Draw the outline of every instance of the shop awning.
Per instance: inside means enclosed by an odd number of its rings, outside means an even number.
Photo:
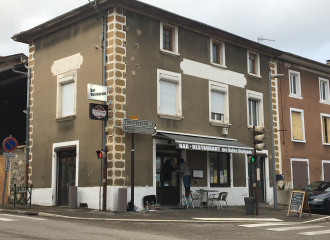
[[[161,136],[171,140],[174,140],[176,144],[176,148],[180,149],[197,150],[206,151],[221,152],[232,153],[253,154],[253,148],[236,141],[237,140],[226,139],[213,137],[188,135],[163,132],[158,131],[156,135]]]

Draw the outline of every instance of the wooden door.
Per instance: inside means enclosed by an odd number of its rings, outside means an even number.
[[[5,164],[6,158],[0,156],[0,203],[2,199],[2,197],[3,189],[5,173]],[[9,172],[7,172],[7,180],[5,189],[4,204],[8,203],[8,195],[9,177]]]

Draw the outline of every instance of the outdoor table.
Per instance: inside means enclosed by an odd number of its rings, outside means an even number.
[[[220,191],[214,190],[200,189],[195,191],[201,193],[206,193],[206,205],[208,209],[209,207],[209,202],[208,204],[209,200],[209,193],[217,193]]]

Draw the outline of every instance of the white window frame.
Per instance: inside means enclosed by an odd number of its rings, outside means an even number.
[[[305,133],[304,118],[304,110],[300,109],[292,108],[290,108],[290,119],[291,135],[291,141],[294,142],[306,143],[305,137]],[[303,140],[297,140],[293,139],[293,135],[292,120],[292,112],[299,112],[301,117],[302,130],[303,136]]]
[[[263,101],[263,93],[258,92],[250,90],[246,90],[246,97],[247,115],[247,124],[248,128],[252,128],[254,126],[249,124],[249,99],[254,100],[259,102],[258,105],[258,117],[259,125],[257,126],[264,126],[264,118]]]
[[[227,68],[225,60],[225,43],[214,39],[210,38],[210,61],[211,65],[224,68]],[[220,59],[220,63],[214,63],[213,60],[213,43],[214,43],[218,44],[219,48]]]
[[[182,115],[182,89],[181,78],[181,74],[164,70],[158,69],[157,70],[157,114],[162,118],[166,118],[174,120],[180,120],[183,118]],[[176,89],[176,115],[168,115],[160,112],[160,81],[166,81],[177,84]],[[166,77],[163,76],[166,75]]]
[[[56,119],[60,120],[65,119],[74,119],[76,114],[77,94],[77,72],[75,69],[74,71],[68,72],[63,74],[57,75],[57,95],[56,114]],[[62,85],[67,84],[65,83],[70,83],[73,82],[74,84],[74,108],[73,115],[66,116],[62,116],[62,102],[61,89]]]
[[[330,102],[329,95],[330,97],[329,88],[329,81],[330,80],[319,77],[319,87],[320,99],[320,103],[330,104]],[[322,88],[321,90],[321,82],[324,82],[325,84],[326,89],[325,90],[325,99],[324,101],[321,97]]]
[[[247,51],[247,69],[248,75],[259,78],[261,78],[260,73],[260,58],[259,53],[248,50]],[[249,69],[250,69],[249,57],[250,53],[256,56],[256,61],[255,59],[256,67],[256,72],[255,74],[251,73],[250,73]]]
[[[330,145],[330,143],[326,143],[324,142],[323,133],[323,124],[322,117],[325,117],[330,118],[330,115],[328,114],[321,113],[320,116],[321,120],[320,118],[321,122],[321,131],[322,141],[322,145]]]
[[[289,96],[295,98],[302,99],[301,92],[301,83],[300,72],[295,71],[291,70],[289,70],[289,92]],[[296,76],[296,92],[297,92],[296,94],[292,94],[291,91],[291,78],[290,76],[292,75]]]
[[[307,166],[308,180],[308,185],[310,184],[310,180],[309,165],[309,161],[310,160],[306,159],[290,158],[290,162],[291,174],[291,186],[293,189],[293,175],[292,162],[295,161],[303,161],[307,162]]]
[[[229,126],[229,99],[228,85],[227,85],[212,81],[209,81],[209,123],[210,121],[211,125],[222,126]],[[224,94],[224,117],[223,121],[221,121],[213,120],[211,116],[211,93],[212,91],[222,93]]]
[[[175,56],[180,56],[179,52],[178,35],[178,28],[179,27],[175,26],[162,22],[160,22],[160,51],[163,53],[169,54]],[[163,48],[163,27],[165,26],[171,28],[172,28],[172,40],[171,38],[172,44],[172,51],[171,51],[164,49]]]
[[[322,162],[322,179],[320,179],[324,181],[324,163],[326,163],[330,164],[330,160],[322,160],[321,164]]]

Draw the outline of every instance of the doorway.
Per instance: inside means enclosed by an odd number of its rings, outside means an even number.
[[[255,189],[253,186],[253,185],[255,182],[255,173],[254,168],[256,163],[257,165],[256,167],[260,169],[260,181],[257,181],[257,188],[256,190],[258,199],[258,203],[265,203],[265,198],[266,200],[265,193],[266,195],[265,186],[265,158],[263,157],[259,157],[259,160],[254,161],[256,162],[251,162],[251,160],[248,164],[249,184],[249,197],[255,197]]]
[[[71,148],[69,149],[58,149],[57,156],[57,205],[60,206],[68,206],[69,188],[69,186],[76,186],[76,150],[75,148]]]
[[[171,151],[162,151],[157,149],[156,158],[156,192],[157,202],[163,205],[178,205],[179,201],[180,194],[179,193],[180,188],[179,183],[179,173],[175,171],[176,169],[177,159],[181,156],[177,150]]]

